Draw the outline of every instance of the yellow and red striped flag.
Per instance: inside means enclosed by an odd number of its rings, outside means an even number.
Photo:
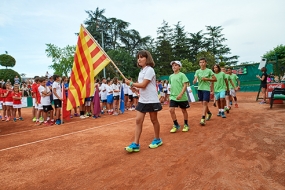
[[[84,103],[84,99],[87,97],[93,96],[94,92],[94,84],[95,86],[94,78],[101,70],[109,64],[111,60],[109,58],[106,53],[102,50],[100,46],[92,36],[83,25],[81,25],[80,32],[78,38],[72,71],[71,70],[71,74],[68,92],[67,106],[67,110],[70,110]]]

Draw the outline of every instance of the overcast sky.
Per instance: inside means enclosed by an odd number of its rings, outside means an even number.
[[[74,33],[79,32],[80,26],[88,17],[85,10],[105,9],[105,16],[121,19],[130,23],[129,29],[133,29],[138,30],[142,37],[149,35],[154,38],[156,37],[156,32],[164,20],[172,26],[181,20],[181,25],[185,27],[185,31],[192,33],[196,33],[201,30],[205,31],[205,25],[217,26],[221,26],[225,29],[222,32],[227,39],[226,43],[231,49],[232,55],[240,55],[239,62],[259,62],[263,54],[281,44],[285,45],[285,0],[206,0],[122,0],[50,0],[46,1],[42,0],[0,0],[0,55],[6,51],[16,59],[16,66],[12,68],[19,73],[25,73],[28,77],[32,77],[36,75],[44,75],[48,70],[51,74],[54,72],[47,67],[51,64],[51,59],[46,56],[45,51],[47,43],[51,43],[63,48],[68,45],[76,45],[77,39]]]

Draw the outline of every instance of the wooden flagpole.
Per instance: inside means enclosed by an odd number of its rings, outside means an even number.
[[[126,79],[126,78],[120,70],[113,61],[106,53],[102,48],[100,45],[89,32],[82,24],[81,25],[84,29],[86,32],[91,38],[94,42],[104,54],[111,62],[113,65],[124,79]]]

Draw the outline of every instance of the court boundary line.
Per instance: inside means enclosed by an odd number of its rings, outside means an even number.
[[[52,140],[54,139],[68,136],[79,133],[84,132],[95,129],[101,128],[106,126],[113,125],[119,123],[123,123],[123,122],[135,119],[135,117],[134,117],[132,118],[131,118],[124,120],[116,122],[106,124],[99,126],[93,127],[86,129],[73,132],[64,134],[63,135],[59,135],[52,137],[44,139],[31,142],[22,144],[15,146],[10,147],[2,149],[0,149],[0,152],[3,152],[4,151],[13,149],[26,146],[38,143],[47,141]]]

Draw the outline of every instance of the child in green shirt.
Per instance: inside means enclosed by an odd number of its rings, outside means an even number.
[[[198,70],[196,70],[194,77],[195,77],[193,81],[194,85],[198,80],[198,95],[199,101],[201,101],[203,106],[202,117],[200,123],[203,127],[205,124],[205,120],[210,120],[212,114],[209,109],[208,106],[208,104],[210,100],[210,82],[214,82],[217,80],[216,79],[212,70],[205,67],[207,63],[206,58],[201,58],[199,61],[200,69]],[[205,115],[207,114],[207,116],[205,119]]]
[[[188,114],[186,109],[190,107],[189,105],[188,98],[187,94],[186,94],[188,79],[184,73],[180,72],[180,67],[181,69],[182,65],[180,61],[172,61],[170,64],[174,73],[170,75],[169,79],[169,83],[171,86],[170,97],[170,101],[169,105],[170,109],[169,110],[174,124],[171,130],[170,131],[171,133],[175,133],[180,127],[180,125],[178,124],[175,112],[175,108],[179,106],[181,109],[183,114],[184,120],[184,126],[182,131],[185,132],[189,131],[188,118]]]

